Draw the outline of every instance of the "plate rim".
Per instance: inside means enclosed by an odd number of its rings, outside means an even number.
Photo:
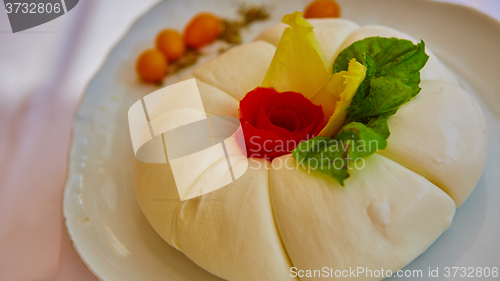
[[[145,17],[165,1],[160,1],[149,8],[135,18],[129,23],[125,32],[117,40],[106,54],[98,69],[85,86],[75,108],[72,118],[71,131],[70,135],[69,146],[67,152],[66,174],[65,175],[64,185],[61,202],[62,218],[64,222],[64,228],[72,246],[76,253],[78,258],[89,272],[99,281],[106,281],[92,264],[90,260],[82,250],[80,249],[68,222],[70,220],[69,210],[67,204],[72,201],[68,198],[71,193],[73,184],[71,181],[72,173],[71,164],[73,163],[72,154],[76,148],[75,139],[75,133],[77,130],[81,130],[81,124],[77,123],[77,118],[81,115],[81,111],[89,91],[90,86],[94,83],[96,79],[102,72],[106,63],[112,55],[117,52],[118,47],[128,35],[133,27],[137,25],[140,20]]]
[[[77,120],[81,115],[81,111],[88,95],[90,86],[94,83],[96,79],[102,72],[106,63],[112,55],[116,53],[118,48],[123,42],[124,38],[128,36],[133,27],[137,25],[138,22],[149,14],[164,2],[160,1],[144,12],[128,24],[127,30],[117,41],[107,53],[105,58],[100,65],[99,68],[87,83],[74,111],[71,129],[69,145],[67,153],[67,162],[66,167],[65,182],[62,194],[61,208],[62,210],[62,218],[64,222],[64,227],[72,246],[80,260],[87,270],[89,270],[97,280],[106,280],[106,277],[100,273],[98,269],[93,264],[93,260],[80,248],[78,244],[83,242],[76,241],[74,233],[77,229],[72,230],[69,221],[72,221],[68,204],[73,201],[69,198],[71,195],[75,184],[71,180],[74,172],[71,166],[75,161],[71,155],[77,150],[75,139],[75,133],[82,130],[80,121],[88,121],[88,118],[84,120]],[[446,2],[438,0],[413,0],[415,1],[431,3],[430,5],[453,6],[473,13],[490,22],[487,24],[495,24],[500,31],[500,20],[473,7],[464,5],[459,3]],[[490,108],[493,113],[496,111]]]

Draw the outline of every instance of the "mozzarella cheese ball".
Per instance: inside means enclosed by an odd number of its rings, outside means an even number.
[[[169,164],[152,164],[137,162],[135,173],[136,197],[147,219],[163,239],[204,269],[224,279],[238,281],[248,280],[263,281],[297,280],[290,268],[295,267],[299,270],[320,270],[325,267],[341,270],[363,267],[373,270],[399,270],[424,252],[451,224],[456,208],[462,204],[473,190],[483,170],[486,156],[486,127],[482,112],[472,97],[461,88],[453,74],[427,49],[430,59],[421,71],[421,92],[398,110],[396,114],[388,119],[390,134],[387,148],[367,158],[364,169],[353,170],[343,187],[325,173],[303,169],[290,154],[274,159],[272,163],[261,159],[250,159],[248,169],[241,178],[222,188],[194,199],[180,201]],[[238,117],[238,102],[250,91],[262,83],[284,29],[285,24],[279,24],[262,32],[253,42],[233,48],[216,58],[194,69],[190,77],[195,77],[207,114]],[[341,50],[356,41],[372,36],[393,37],[417,41],[406,34],[384,26],[359,26],[354,22],[343,19],[310,19],[331,71],[334,60]],[[207,170],[194,172],[193,177],[200,177],[205,173],[211,173]],[[379,280],[384,278],[367,276],[357,280]],[[323,278],[316,275],[316,279],[341,279],[334,276]],[[232,169],[239,169],[237,163]]]

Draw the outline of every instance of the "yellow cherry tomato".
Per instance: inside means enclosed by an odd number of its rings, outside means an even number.
[[[184,37],[186,45],[194,49],[197,49],[201,47],[211,43],[217,39],[219,35],[222,30],[222,23],[220,19],[216,16],[210,13],[203,12],[196,15],[189,23],[186,27],[184,34]]]
[[[136,64],[136,70],[139,76],[142,80],[146,82],[157,83],[162,81],[166,74],[168,69],[168,62],[164,55],[159,50],[153,49],[149,49],[142,53],[139,57]]]
[[[316,0],[309,4],[306,8],[304,14],[304,18],[335,18],[340,17],[341,11],[339,4],[333,0]]]
[[[157,49],[161,51],[167,58],[169,60],[175,60],[181,57],[185,54],[186,49],[184,41],[180,33],[173,29],[164,29],[157,35],[156,40],[156,45]]]

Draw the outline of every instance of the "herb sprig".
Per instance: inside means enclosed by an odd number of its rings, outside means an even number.
[[[429,57],[425,52],[425,45],[423,41],[415,45],[411,41],[394,38],[371,37],[353,43],[339,54],[333,65],[333,73],[347,70],[349,61],[353,58],[367,67],[366,77],[358,88],[352,100],[351,104],[347,109],[348,113],[346,123],[333,138],[320,136],[301,143],[292,152],[293,156],[299,161],[303,162],[313,168],[332,176],[343,186],[345,179],[349,177],[349,171],[357,160],[366,158],[373,154],[379,149],[384,149],[387,145],[386,141],[390,134],[387,119],[396,113],[399,107],[417,95],[420,91],[420,71],[425,65]]]

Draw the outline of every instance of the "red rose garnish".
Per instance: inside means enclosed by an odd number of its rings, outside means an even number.
[[[273,88],[266,88],[258,87],[245,95],[245,96],[240,102],[239,112],[247,151],[247,157],[263,158],[271,160],[279,156],[289,153],[302,141],[310,139],[317,135],[322,129],[324,115],[321,106],[315,105],[301,94],[294,92],[285,92],[279,93]]]

